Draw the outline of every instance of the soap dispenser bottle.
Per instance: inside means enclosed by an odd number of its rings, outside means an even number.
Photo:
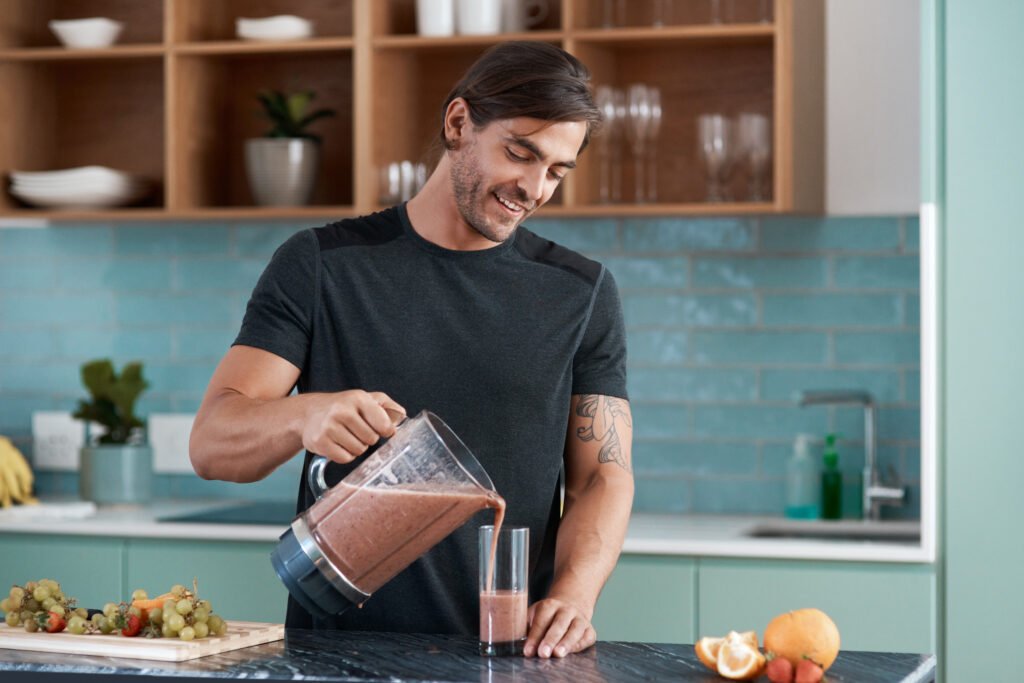
[[[823,519],[840,519],[842,515],[842,475],[838,467],[838,452],[836,446],[836,434],[829,434],[826,438],[823,461],[824,467],[821,477],[821,515]]]
[[[810,445],[813,437],[808,434],[799,434],[796,438],[793,455],[786,464],[785,516],[794,519],[817,519],[819,515],[820,473],[816,461],[810,454]]]

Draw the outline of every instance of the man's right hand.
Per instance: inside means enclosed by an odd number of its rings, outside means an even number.
[[[349,463],[383,438],[394,435],[395,425],[407,414],[404,408],[382,392],[369,392],[362,390],[350,390],[336,393],[306,395],[305,400],[309,402],[302,434],[302,444],[305,449],[339,463]]]

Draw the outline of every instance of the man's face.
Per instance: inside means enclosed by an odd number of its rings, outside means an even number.
[[[448,152],[451,156],[451,179],[457,207],[466,223],[487,239],[499,243],[508,239],[523,220],[550,199],[565,174],[575,167],[575,161],[586,132],[586,122],[548,122],[530,118],[516,118],[493,122],[476,131],[469,123],[456,148]]]

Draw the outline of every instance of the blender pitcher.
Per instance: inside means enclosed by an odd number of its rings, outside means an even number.
[[[308,471],[308,484],[318,500],[292,522],[271,554],[272,565],[294,598],[310,613],[321,618],[341,613],[351,606],[363,604],[371,594],[483,508],[491,507],[503,514],[504,503],[484,469],[455,433],[435,414],[425,411],[400,423],[394,434],[335,487],[327,489],[323,472],[329,460],[316,455]]]

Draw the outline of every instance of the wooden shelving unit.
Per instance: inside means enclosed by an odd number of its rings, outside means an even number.
[[[162,189],[145,206],[99,211],[53,211],[24,207],[6,192],[0,193],[0,219],[102,220],[331,218],[378,210],[378,168],[402,159],[433,163],[443,99],[462,72],[489,46],[507,39],[547,40],[581,57],[593,72],[595,83],[623,87],[638,81],[661,88],[664,118],[658,141],[658,202],[633,203],[631,155],[624,153],[622,167],[623,202],[607,205],[599,202],[597,156],[593,145],[542,214],[565,216],[642,215],[717,215],[820,210],[823,197],[823,15],[819,3],[773,0],[769,21],[760,20],[758,0],[733,0],[734,15],[712,24],[706,3],[666,3],[677,10],[662,26],[652,26],[653,0],[628,0],[615,28],[604,27],[604,0],[552,0],[546,21],[527,33],[424,38],[415,33],[415,0],[0,0],[0,89],[9,96],[0,99],[0,172],[40,170],[99,163],[154,178]],[[254,206],[243,168],[243,141],[265,131],[254,95],[266,88],[315,90],[317,105],[334,108],[338,115],[315,124],[324,141],[318,185],[311,206],[288,208]],[[696,117],[709,110],[729,114],[752,110],[771,115],[774,128],[772,198],[765,202],[704,202],[705,178],[697,152]],[[126,23],[120,43],[105,50],[69,50],[60,46],[47,27],[49,19],[106,16]],[[294,14],[313,20],[316,34],[306,41],[246,42],[234,38],[234,18]],[[743,197],[746,179],[734,173],[733,194]]]

